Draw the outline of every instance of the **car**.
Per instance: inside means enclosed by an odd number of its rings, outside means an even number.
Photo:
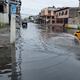
[[[23,28],[27,28],[27,21],[23,20],[25,21],[22,21],[22,26]]]
[[[77,30],[74,34],[80,41],[80,29],[78,32]]]

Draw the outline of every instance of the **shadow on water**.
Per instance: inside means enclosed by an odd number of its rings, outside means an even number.
[[[76,46],[74,50],[75,51],[76,51],[75,55],[75,59],[79,61],[80,61],[80,43],[78,42],[76,43],[75,41]],[[78,51],[77,52],[77,50],[78,50]]]
[[[10,45],[12,46],[1,48],[0,49],[0,80],[22,80],[21,77],[22,77],[21,74],[22,76],[21,71],[21,64],[22,60],[21,55],[22,51],[21,47],[16,48],[18,47],[14,45]],[[19,30],[18,33],[19,31],[17,38],[18,40],[21,38]],[[16,58],[17,53],[16,55],[16,49],[18,49],[18,53],[19,52],[17,57]],[[19,46],[21,46],[20,42],[21,43],[20,41],[19,41]]]
[[[77,60],[73,57],[75,53],[75,56],[79,56],[80,47],[74,43],[74,38],[70,36],[72,35],[61,33],[61,34],[54,32],[47,31],[45,28],[42,28],[38,25],[30,23],[26,31],[26,29],[21,29],[21,32],[20,29],[17,30],[16,47],[16,63],[14,62],[14,66],[15,66],[13,70],[14,70],[12,80],[21,80],[23,77],[23,80],[26,80],[27,77],[27,80],[78,80],[80,79],[80,76],[78,76],[76,75],[80,73],[79,69],[80,71],[80,65],[76,63],[78,59]],[[79,79],[75,79],[73,78],[78,77]],[[24,51],[23,49],[24,47]],[[23,52],[23,56],[22,54]],[[15,61],[14,59],[13,62],[14,61]],[[22,64],[24,65],[21,65]],[[74,75],[76,76],[73,76]],[[54,78],[55,77],[57,78]]]
[[[10,47],[3,47],[5,48],[0,48],[0,74],[4,74],[12,72],[11,71],[11,60]]]

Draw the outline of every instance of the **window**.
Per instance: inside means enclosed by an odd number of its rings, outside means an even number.
[[[52,21],[52,23],[55,23],[55,21]]]
[[[3,13],[4,12],[3,5],[0,5],[0,12]]]
[[[50,17],[51,16],[47,16],[48,20]]]
[[[57,12],[56,17],[58,17],[58,13]]]
[[[48,12],[49,13],[51,13],[50,9]]]
[[[52,16],[52,19],[54,19],[54,16]]]
[[[59,13],[59,17],[61,15],[60,11]]]
[[[62,15],[64,15],[64,12],[62,10]]]
[[[68,11],[67,13],[67,9],[65,12],[65,15],[67,15]]]

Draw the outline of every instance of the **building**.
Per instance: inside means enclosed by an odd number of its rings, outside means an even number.
[[[54,19],[55,15],[54,13],[55,7],[49,7],[47,8],[42,9],[40,13],[39,12],[40,20],[41,22],[39,23],[44,24],[51,24],[55,22],[55,17]]]
[[[4,23],[8,23],[9,19],[8,21],[8,14],[9,10],[8,12],[9,8],[8,10],[8,5],[7,1],[3,0],[0,0],[0,22]]]
[[[7,25],[10,21],[11,11],[11,4],[15,4],[16,6],[16,15],[19,15],[20,17],[21,4],[21,0],[0,0],[0,22],[3,23],[7,23]]]
[[[79,22],[80,24],[79,16],[79,12],[78,12],[80,9],[79,7],[62,7],[64,8],[60,8],[56,10],[55,11],[55,25],[57,25],[57,26],[58,28],[57,29],[60,28],[60,29],[63,28],[62,29],[64,32],[65,27],[74,28],[78,28]],[[64,27],[61,27],[61,28],[59,27],[58,27],[59,24],[59,26],[62,25]],[[54,26],[54,27],[55,27],[56,26]]]
[[[71,24],[77,24],[78,22],[76,18],[77,16],[78,18],[78,12],[80,9],[79,7],[64,7],[62,8],[58,9],[60,10],[55,10],[55,19],[56,19],[55,23],[59,23],[66,24],[70,23]]]
[[[42,9],[39,15],[39,19],[40,23],[45,25],[49,25],[53,26],[54,30],[55,28],[59,29],[57,28],[62,29],[61,31],[65,30],[64,29],[64,27],[68,27],[77,28],[80,23],[80,7],[67,7],[57,8],[53,7],[50,7]]]
[[[38,23],[46,25],[50,26],[48,25],[53,26],[53,29],[63,29],[60,31],[63,31],[65,27],[74,28],[78,28],[80,25],[80,0],[79,1],[79,6],[77,7],[66,7],[56,8],[53,6],[54,7],[50,7],[42,9],[40,13],[39,12]]]

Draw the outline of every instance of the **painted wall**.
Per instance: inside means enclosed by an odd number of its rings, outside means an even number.
[[[5,23],[9,23],[8,13],[0,13],[0,22]]]
[[[69,9],[66,9],[58,11],[56,13],[56,18],[69,18]]]
[[[80,24],[66,24],[65,27],[67,28],[71,28],[78,29],[78,28],[80,25]]]

